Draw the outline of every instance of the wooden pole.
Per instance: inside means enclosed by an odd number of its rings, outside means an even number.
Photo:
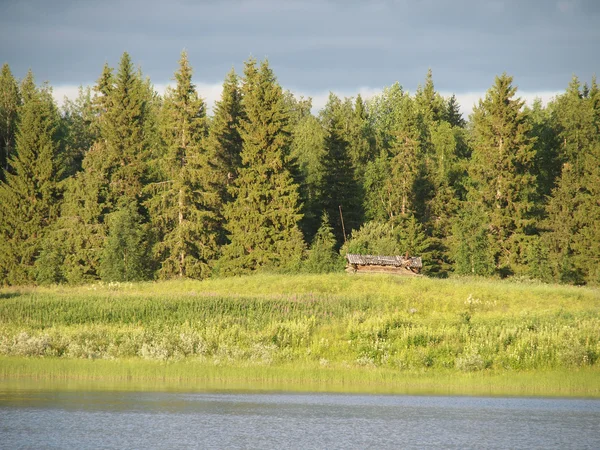
[[[339,205],[339,209],[341,221],[343,233],[344,239],[344,243],[348,242],[347,241],[345,229],[341,205]]]

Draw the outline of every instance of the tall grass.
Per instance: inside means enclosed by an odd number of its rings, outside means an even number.
[[[600,366],[600,290],[591,288],[471,279],[438,280],[423,278],[400,278],[391,276],[331,274],[327,275],[262,275],[201,281],[179,281],[131,284],[100,284],[77,287],[17,288],[0,290],[0,355],[11,356],[100,359],[137,359],[167,361],[195,361],[201,364],[243,367],[313,366],[334,370],[363,370],[376,368],[397,371],[448,371],[458,373],[527,370],[564,370]]]

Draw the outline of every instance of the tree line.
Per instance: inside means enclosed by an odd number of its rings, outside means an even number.
[[[94,87],[80,88],[78,97],[58,108],[48,84],[37,85],[31,71],[19,82],[5,63],[0,75],[0,285],[83,283],[95,280],[124,281],[245,274],[260,270],[292,272],[323,272],[341,269],[345,252],[369,254],[409,254],[423,256],[425,273],[436,277],[451,274],[522,277],[576,284],[600,283],[600,95],[595,77],[588,85],[574,77],[566,90],[546,105],[537,99],[530,108],[519,98],[511,76],[500,74],[466,121],[454,96],[445,98],[435,90],[431,70],[413,95],[396,82],[368,101],[331,94],[324,108],[314,116],[311,101],[283,90],[267,61],[246,60],[241,76],[232,71],[224,79],[221,97],[208,117],[206,104],[192,81],[192,69],[184,51],[172,85],[161,97],[125,52],[116,70],[106,64]]]

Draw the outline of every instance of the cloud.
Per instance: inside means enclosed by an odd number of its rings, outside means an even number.
[[[364,101],[382,93],[382,89],[365,86],[354,90],[313,91],[298,89],[290,89],[296,97],[312,98],[312,113],[316,114],[323,109],[328,100],[330,91],[341,98],[356,97],[359,93]],[[196,89],[199,94],[206,102],[208,114],[212,114],[215,102],[221,98],[222,84],[199,81],[195,81]],[[467,119],[481,98],[485,98],[485,92],[476,92],[455,93],[462,114]],[[536,98],[541,99],[544,106],[555,97],[561,93],[560,91],[517,91],[517,96],[524,100],[527,105],[531,106]],[[74,85],[62,85],[53,88],[53,96],[59,106],[63,106],[65,98],[73,100],[78,96],[79,87]],[[154,85],[154,90],[163,96],[170,84],[158,83]],[[454,94],[448,91],[441,91],[440,94],[447,98]]]

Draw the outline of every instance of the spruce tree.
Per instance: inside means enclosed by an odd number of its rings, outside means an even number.
[[[284,156],[290,143],[288,124],[288,114],[286,110],[282,90],[266,60],[257,67],[255,60],[251,59],[245,64],[242,92],[245,115],[240,124],[240,133],[243,143],[241,158],[242,165],[231,189],[234,200],[225,206],[226,228],[229,232],[230,243],[223,250],[222,270],[227,273],[243,273],[263,268],[288,267],[299,264],[305,246],[297,223],[301,219],[298,190],[286,166]]]
[[[324,172],[322,163],[325,152],[324,143],[325,131],[318,119],[310,113],[301,119],[293,129],[290,158],[296,164],[299,175],[299,187],[301,199],[303,206],[303,216],[300,225],[306,239],[311,241],[320,226],[321,212],[321,203],[320,205],[322,182]]]
[[[239,130],[240,122],[244,117],[241,98],[240,81],[233,68],[228,74],[223,84],[223,88],[220,100],[215,103],[214,112],[210,127],[207,145],[208,149],[216,158],[221,201],[227,202],[232,200],[227,188],[237,176],[237,172],[241,165],[242,141]]]
[[[309,249],[307,258],[304,262],[303,266],[305,271],[311,273],[327,273],[341,270],[345,264],[337,251],[336,253],[336,241],[331,227],[329,223],[329,219],[326,212],[322,214],[321,225],[317,231]]]
[[[323,170],[322,185],[320,189],[322,209],[328,214],[332,223],[338,246],[343,244],[352,230],[359,228],[362,221],[363,212],[362,207],[362,192],[360,183],[356,178],[356,171],[349,150],[349,145],[344,124],[345,120],[344,114],[345,110],[343,103],[338,97],[331,93],[325,109],[321,113],[321,118],[325,131],[325,151],[323,159]]]
[[[146,212],[142,205],[146,195],[142,187],[148,182],[148,162],[150,158],[148,121],[152,112],[148,105],[152,100],[149,84],[143,81],[140,73],[135,71],[128,53],[123,53],[117,74],[106,64],[94,89],[95,95],[92,101],[94,120],[92,124],[96,139],[82,161],[83,170],[68,183],[61,219],[57,225],[57,231],[59,235],[69,229],[76,229],[77,233],[67,234],[62,242],[65,253],[64,276],[68,281],[77,282],[99,278],[99,264],[104,242],[108,233],[107,216],[118,210],[125,211],[135,202],[145,228],[147,224]],[[149,240],[143,239],[144,246]],[[143,230],[147,236],[149,230]]]
[[[101,78],[99,88],[101,92],[106,88],[110,92],[106,99],[106,110],[100,124],[100,139],[106,144],[106,156],[110,174],[110,190],[112,203],[116,205],[119,199],[138,200],[141,196],[146,174],[146,161],[149,155],[147,144],[144,133],[144,122],[146,118],[147,100],[144,84],[139,73],[135,71],[132,61],[128,53],[124,53],[121,58],[118,70],[112,80],[113,86],[103,86],[105,73]]]
[[[512,77],[504,74],[495,79],[494,85],[474,109],[472,117],[472,137],[473,153],[469,168],[469,174],[471,182],[470,196],[485,212],[490,230],[497,269],[503,274],[509,274],[521,269],[523,262],[527,236],[535,232],[535,222],[532,214],[534,197],[537,189],[533,166],[535,151],[533,147],[535,139],[530,136],[531,126],[523,110],[523,100],[515,99],[516,87],[512,86]]]
[[[79,87],[78,96],[75,100],[67,100],[62,108],[63,112],[63,126],[65,129],[65,135],[63,145],[64,149],[67,174],[72,175],[81,170],[83,158],[94,142],[97,138],[98,131],[95,122],[92,98],[92,91],[90,87]]]
[[[0,278],[4,284],[24,284],[34,281],[34,263],[39,254],[46,229],[57,219],[61,196],[60,182],[62,175],[61,157],[57,136],[60,118],[52,97],[51,89],[46,85],[40,88],[36,88],[31,71],[24,81],[27,93],[24,103],[19,110],[19,128],[16,138],[16,149],[9,159],[9,169],[6,173],[6,182],[0,182]]]
[[[145,280],[148,276],[147,251],[148,247],[142,223],[143,219],[139,213],[136,201],[132,201],[128,204],[122,204],[118,209],[107,216],[108,232],[100,258],[99,271],[101,279],[108,282],[123,282]]]
[[[161,125],[163,137],[167,149],[162,164],[164,179],[155,184],[153,199],[148,202],[153,222],[162,235],[156,247],[161,265],[160,274],[161,278],[180,277],[203,278],[210,274],[212,261],[216,259],[217,249],[217,213],[220,203],[216,184],[217,176],[213,157],[205,147],[206,125],[205,104],[198,94],[192,80],[192,69],[189,64],[187,55],[184,51],[181,56],[179,70],[175,73],[176,87],[168,90],[165,96],[161,118]]]
[[[14,151],[15,145],[15,139],[18,121],[18,109],[21,102],[18,84],[12,74],[8,64],[4,64],[0,72],[0,182],[5,180],[5,173],[8,169],[8,163]]]

